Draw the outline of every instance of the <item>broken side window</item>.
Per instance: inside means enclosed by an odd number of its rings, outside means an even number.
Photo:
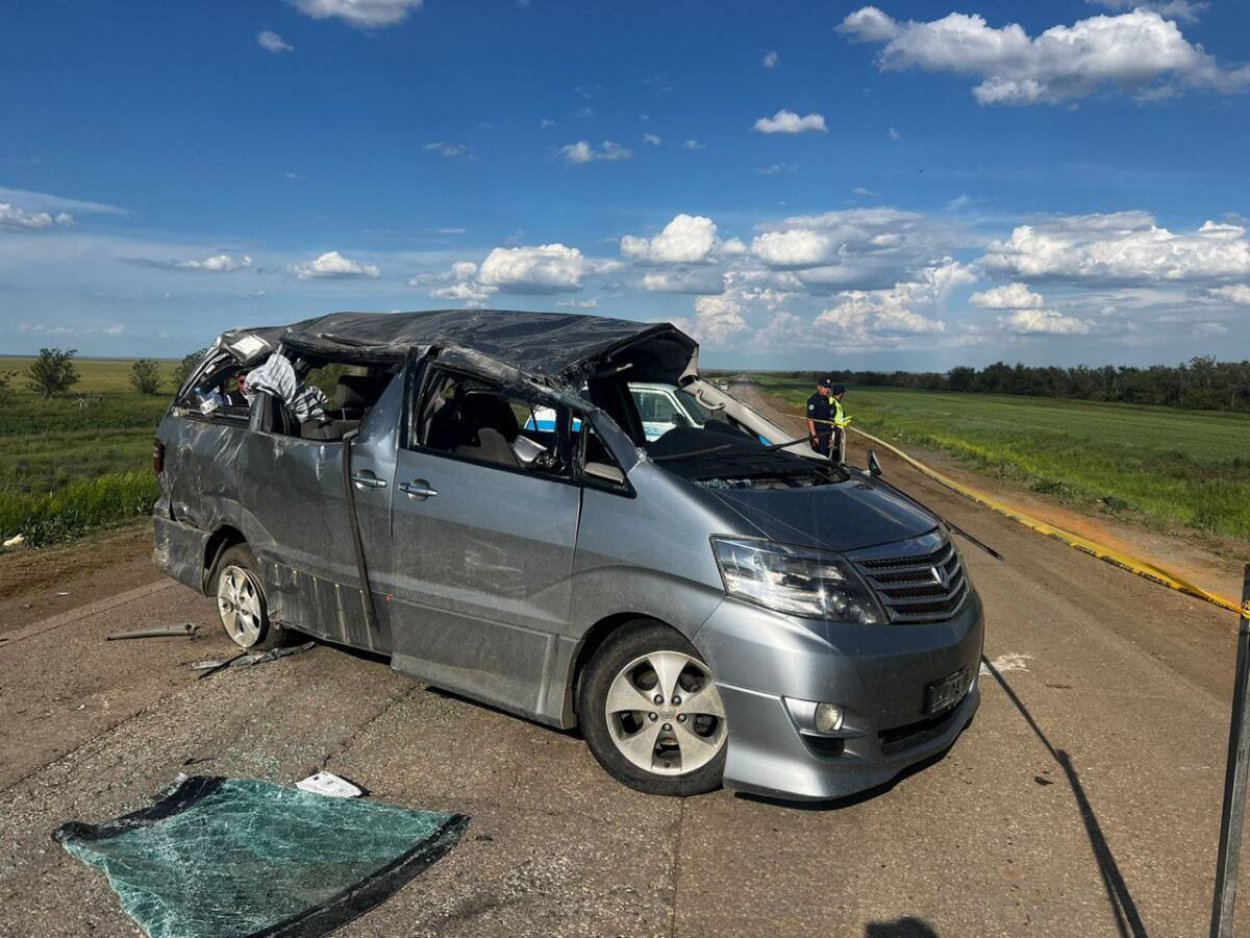
[[[503,388],[483,379],[437,369],[429,377],[412,426],[412,434],[420,448],[507,468],[565,477],[570,475],[570,460],[566,457],[571,415],[566,407]]]

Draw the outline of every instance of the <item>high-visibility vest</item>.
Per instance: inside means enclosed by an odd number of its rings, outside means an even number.
[[[833,406],[835,411],[833,423],[836,428],[843,429],[848,425],[849,421],[846,417],[844,411],[841,401],[837,397],[829,396],[829,403]]]

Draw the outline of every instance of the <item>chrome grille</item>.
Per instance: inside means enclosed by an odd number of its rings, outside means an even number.
[[[940,621],[952,617],[959,609],[969,594],[969,586],[958,554],[954,546],[942,533],[936,532],[905,542],[859,552],[852,557],[859,571],[880,599],[891,621],[898,623],[916,623]]]

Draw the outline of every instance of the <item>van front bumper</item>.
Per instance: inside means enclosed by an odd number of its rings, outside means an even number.
[[[724,781],[726,788],[787,799],[828,800],[848,796],[886,783],[908,767],[940,753],[951,746],[973,716],[979,702],[978,676],[983,640],[983,617],[980,599],[971,591],[955,617],[933,624],[855,626],[789,617],[731,599],[724,600],[694,636],[695,643],[712,668],[725,706],[729,735]],[[829,703],[843,708],[843,727],[835,734],[819,736],[802,730],[786,700]],[[957,703],[935,714],[928,712],[930,686],[962,671],[966,689]]]

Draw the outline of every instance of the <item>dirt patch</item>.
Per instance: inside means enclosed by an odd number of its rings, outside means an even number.
[[[158,579],[162,576],[151,561],[152,531],[150,521],[144,520],[66,544],[45,548],[21,548],[0,553],[0,633],[11,631],[27,624]]]

